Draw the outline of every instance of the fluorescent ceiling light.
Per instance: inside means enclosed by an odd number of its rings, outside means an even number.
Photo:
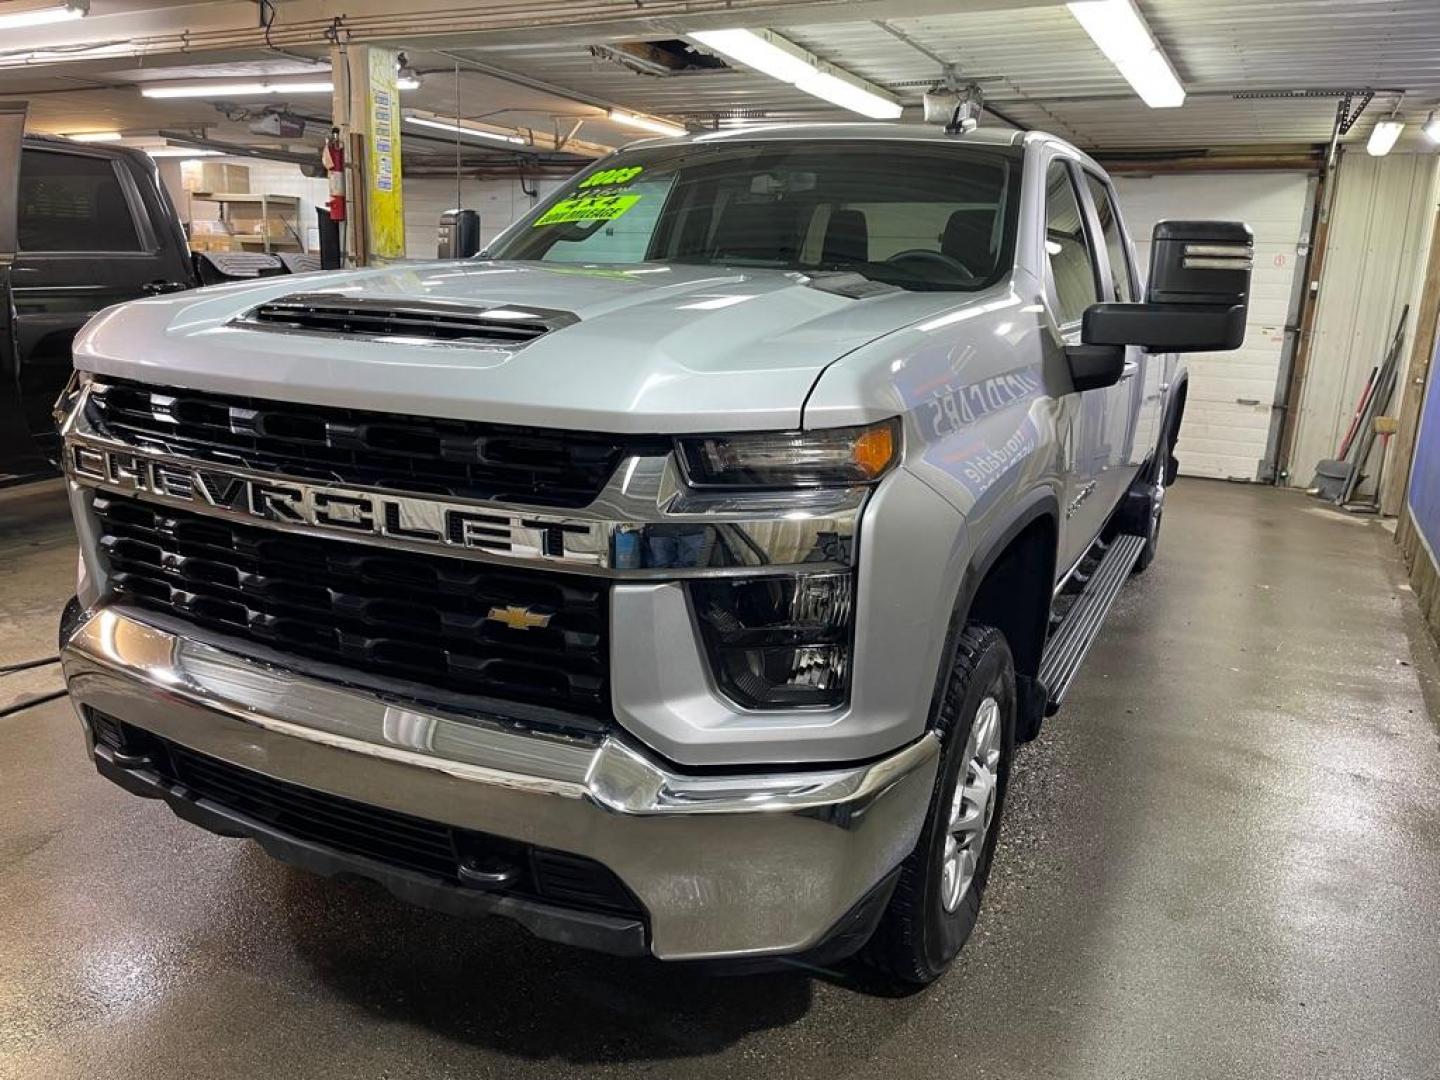
[[[1369,138],[1366,149],[1371,156],[1380,157],[1387,155],[1393,148],[1405,126],[1403,122],[1391,119],[1377,122]]]
[[[894,119],[901,115],[902,105],[882,89],[823,61],[769,30],[727,29],[695,32],[690,35],[696,42],[737,62],[838,106],[874,119]]]
[[[519,136],[467,126],[443,120],[410,115],[404,117],[405,123],[461,134],[467,136],[512,144],[525,145],[527,140]]]
[[[71,133],[64,136],[73,141],[87,143],[114,142],[120,140],[124,137],[117,131],[96,131],[92,132]]]
[[[221,151],[202,149],[193,149],[182,147],[155,147],[151,148],[144,148],[146,154],[154,158],[185,158],[223,156]]]
[[[608,112],[609,119],[620,124],[645,130],[661,135],[676,137],[686,135],[686,130],[683,126],[653,118],[612,108]]]
[[[728,29],[697,32],[690,35],[694,40],[743,64],[780,81],[793,84],[814,72],[815,68],[797,49],[768,32],[756,32],[746,29]]]
[[[1132,0],[1078,0],[1067,5],[1072,14],[1100,49],[1148,106],[1155,108],[1179,107],[1184,103],[1185,93],[1168,59],[1154,39]]]
[[[0,15],[0,29],[10,29],[30,27],[67,21],[83,17],[88,12],[88,0],[71,0],[66,3],[56,3],[52,2],[35,5],[20,3],[7,4],[4,11]]]
[[[238,81],[221,79],[158,85],[144,85],[141,89],[142,96],[149,98],[221,97],[226,95],[244,97],[277,94],[333,93],[333,84],[331,80],[286,80]]]
[[[1440,118],[1437,118],[1436,114],[1433,110],[1427,117],[1422,129],[1427,138],[1433,142],[1440,143]]]
[[[419,89],[421,85],[420,79],[416,76],[402,74],[397,76],[396,83],[396,89],[408,91]]]
[[[895,119],[901,115],[902,107],[896,102],[871,91],[843,76],[823,71],[817,71],[795,84],[798,89],[857,113],[873,119]]]

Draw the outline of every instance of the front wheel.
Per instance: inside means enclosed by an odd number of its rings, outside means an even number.
[[[867,960],[899,984],[914,987],[930,983],[943,973],[974,930],[993,858],[1015,746],[1016,696],[1013,659],[1003,634],[994,628],[971,624],[962,632],[940,710],[937,732],[942,741],[940,767],[926,822],[918,845],[903,864],[893,897],[864,953]]]

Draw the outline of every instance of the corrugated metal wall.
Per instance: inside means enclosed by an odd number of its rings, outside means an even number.
[[[1299,403],[1295,443],[1290,464],[1289,483],[1298,486],[1308,485],[1318,461],[1333,457],[1372,369],[1380,363],[1403,308],[1412,299],[1429,239],[1435,204],[1438,159],[1432,154],[1394,154],[1378,159],[1353,149],[1345,154],[1339,167],[1310,354]],[[1414,330],[1413,306],[1401,359],[1406,358]]]

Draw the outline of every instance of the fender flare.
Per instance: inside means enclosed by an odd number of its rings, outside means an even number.
[[[1160,426],[1156,439],[1156,445],[1152,449],[1150,467],[1145,471],[1150,484],[1162,479],[1167,487],[1173,478],[1169,473],[1168,458],[1174,457],[1174,442],[1168,443],[1166,461],[1162,462],[1158,453],[1161,440],[1178,433],[1188,395],[1188,370],[1181,369],[1167,392]]]
[[[1052,521],[1058,539],[1060,518],[1060,504],[1058,496],[1051,487],[1042,485],[1031,489],[1020,498],[1016,511],[1007,519],[1003,527],[991,531],[982,543],[976,545],[963,571],[949,620],[927,718],[927,731],[936,730],[939,708],[943,700],[947,677],[954,663],[959,636],[967,623],[971,608],[979,587],[1000,556],[1021,533],[1036,522],[1047,517]],[[1047,592],[1053,587],[1053,581],[1046,584]]]

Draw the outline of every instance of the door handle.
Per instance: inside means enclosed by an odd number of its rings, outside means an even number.
[[[140,291],[147,296],[154,296],[181,291],[190,287],[184,282],[157,280],[143,284]]]
[[[1127,359],[1124,363],[1120,380],[1121,382],[1131,379],[1138,373],[1139,367],[1138,360]]]

